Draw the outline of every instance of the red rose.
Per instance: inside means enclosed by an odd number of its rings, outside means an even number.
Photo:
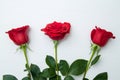
[[[11,40],[17,45],[21,45],[27,43],[29,39],[28,38],[27,31],[28,33],[29,25],[25,25],[27,26],[22,26],[22,27],[10,30],[7,32],[5,33],[8,33]]]
[[[91,38],[92,42],[102,47],[107,43],[110,38],[113,38],[114,40],[115,36],[113,36],[112,32],[107,31],[104,29],[98,28],[97,25],[95,30],[94,28],[91,32]]]
[[[63,39],[66,34],[70,32],[70,27],[71,27],[70,23],[66,22],[62,23],[58,22],[52,22],[54,23],[47,24],[45,28],[41,29],[41,31],[44,31],[46,35],[47,35],[53,40],[59,40]]]

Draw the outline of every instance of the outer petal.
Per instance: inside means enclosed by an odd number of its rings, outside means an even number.
[[[91,38],[92,42],[95,34],[96,34],[96,30],[94,28],[91,32]]]

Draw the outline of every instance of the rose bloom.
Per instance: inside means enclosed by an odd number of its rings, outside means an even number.
[[[97,25],[95,30],[94,28],[91,32],[91,38],[92,42],[100,46],[101,47],[102,47],[107,43],[110,38],[113,38],[114,40],[115,36],[113,36],[112,32],[107,31],[104,29],[98,28]]]
[[[70,27],[71,27],[70,23],[66,22],[62,23],[54,21],[55,22],[47,24],[45,28],[41,29],[41,31],[44,31],[46,35],[47,35],[53,40],[59,40],[63,39],[66,34],[70,32]]]
[[[29,41],[27,31],[28,33],[29,25],[27,25],[14,29],[10,30],[7,32],[5,32],[9,34],[9,38],[17,45],[20,45],[25,44]]]

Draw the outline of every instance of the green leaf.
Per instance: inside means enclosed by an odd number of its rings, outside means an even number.
[[[43,77],[42,74],[40,74],[39,79],[40,80],[47,80],[47,78]],[[37,78],[36,80],[38,80]]]
[[[29,77],[25,77],[21,80],[30,80],[30,78]]]
[[[63,60],[60,60],[59,67],[59,69],[62,75],[64,76],[68,74],[69,68],[69,63],[68,65],[67,61]]]
[[[84,78],[83,80],[90,80],[88,78]]]
[[[91,66],[98,62],[99,59],[101,55],[97,55],[93,60],[91,63]]]
[[[55,75],[54,77],[49,78],[49,80],[57,80],[61,80],[61,76],[57,75],[59,76]],[[58,78],[59,79],[57,79],[57,78]]]
[[[107,72],[104,72],[99,74],[92,80],[108,80],[108,77]]]
[[[41,77],[40,76],[39,80],[47,80],[47,78]]]
[[[36,65],[35,64],[31,64],[30,69],[30,71],[34,80],[40,79],[39,78],[41,71],[40,73],[40,68]]]
[[[42,76],[46,78],[50,78],[56,75],[55,69],[53,68],[47,68],[43,70],[42,75]]]
[[[46,64],[51,68],[55,68],[56,66],[55,60],[52,56],[48,56],[47,54],[46,59]]]
[[[11,75],[3,75],[3,80],[18,80],[15,76]]]
[[[73,80],[75,79],[71,76],[67,76],[63,79],[66,80]]]
[[[87,60],[81,59],[79,59],[75,61],[71,64],[69,72],[69,74],[75,75],[79,75],[83,73],[85,71],[87,64]]]

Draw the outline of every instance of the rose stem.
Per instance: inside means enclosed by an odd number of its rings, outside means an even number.
[[[57,40],[53,41],[54,43],[54,52],[55,56],[56,68],[57,80],[58,80],[59,71],[58,68],[58,60],[57,53],[58,41]]]
[[[26,67],[28,71],[28,76],[30,79],[31,80],[31,76],[29,63],[27,55],[27,45],[25,44],[22,45],[22,50],[23,50],[26,62]]]
[[[92,52],[92,54],[89,60],[88,61],[85,72],[84,73],[83,80],[86,76],[87,72],[89,69],[90,65],[95,53],[96,53],[96,51],[98,47],[97,45],[94,45]]]

